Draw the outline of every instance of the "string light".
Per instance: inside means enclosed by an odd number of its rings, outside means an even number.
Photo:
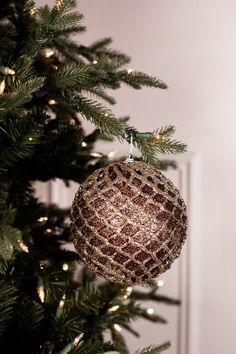
[[[23,251],[27,253],[29,253],[29,250],[27,246],[22,240],[18,240],[18,243],[20,247],[22,250]]]
[[[69,123],[71,125],[75,125],[76,122],[74,118],[70,118]]]
[[[89,156],[96,157],[102,157],[103,155],[101,153],[93,152],[89,154],[91,155]]]
[[[73,346],[76,347],[79,343],[83,337],[84,334],[82,333],[80,334],[75,338],[73,342]]]
[[[120,326],[117,324],[113,324],[113,327],[116,331],[120,332],[122,330]]]
[[[66,263],[63,263],[62,268],[64,271],[68,271],[69,267],[70,266]]]
[[[159,280],[157,283],[158,286],[161,287],[164,285],[164,281],[163,280]]]
[[[55,7],[59,10],[62,3],[62,0],[55,0]]]
[[[57,102],[53,99],[49,99],[48,102],[49,105],[55,105]]]
[[[131,294],[133,290],[134,289],[130,286],[126,288],[125,293],[123,297],[125,299],[127,299]]]
[[[5,78],[0,84],[0,94],[4,94],[3,93],[5,89]]]
[[[0,72],[4,75],[14,75],[15,73],[15,71],[14,70],[9,68],[10,67],[0,67]],[[3,94],[5,89],[5,79],[3,79],[3,80],[0,84],[0,94]]]
[[[37,288],[37,292],[40,300],[43,304],[45,300],[45,293],[44,288],[45,287],[41,286]]]
[[[4,75],[14,75],[15,73],[15,71],[14,70],[9,68],[10,67],[0,67],[0,72]],[[3,80],[0,84],[0,94],[3,94],[5,89],[5,79],[3,79]]]
[[[65,303],[65,301],[64,300],[60,300],[59,304],[59,308],[63,308]]]
[[[30,136],[28,140],[30,141],[33,141],[33,138],[31,137]]]
[[[50,261],[46,259],[45,260],[41,260],[40,263],[40,269],[43,269],[50,266]]]
[[[58,70],[58,66],[56,65],[52,65],[52,67],[54,70]]]
[[[29,13],[32,17],[35,13],[36,8],[34,5],[31,9],[30,7]]]
[[[147,314],[152,315],[154,314],[154,309],[152,308],[148,308],[150,309],[147,309],[146,313],[147,311]]]
[[[48,234],[52,234],[53,230],[51,228],[47,228],[44,233],[50,235]]]
[[[97,60],[93,60],[93,62],[92,63],[96,65],[98,62]]]
[[[9,68],[10,67],[1,67],[0,70],[2,73],[2,74],[7,75],[14,75],[15,73],[15,71],[14,70]]]
[[[129,295],[132,293],[133,289],[130,285],[129,287],[127,287],[126,291],[128,296]]]
[[[134,70],[131,68],[130,67],[127,71],[128,74],[132,73]]]
[[[46,48],[44,52],[45,57],[48,58],[54,55],[54,51],[50,48]]]
[[[62,297],[62,298],[59,303],[59,308],[62,309],[64,307],[65,303],[65,297],[66,299],[65,293]]]
[[[162,135],[159,133],[154,132],[153,135],[153,139],[156,140],[161,140],[162,139]]]
[[[41,217],[36,221],[40,222],[44,222],[48,220],[48,217],[46,216],[42,217]]]
[[[118,310],[120,306],[118,305],[116,305],[108,309],[109,314],[110,313],[114,312]]]
[[[87,143],[83,141],[81,144],[82,147],[86,147],[87,145]]]
[[[110,158],[114,157],[115,154],[116,156],[117,151],[113,151],[109,153],[108,154],[108,158]]]

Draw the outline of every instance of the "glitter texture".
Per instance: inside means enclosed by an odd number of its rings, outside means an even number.
[[[80,187],[74,199],[71,211],[71,229],[75,247],[81,258],[88,266],[92,270],[98,275],[113,282],[127,285],[138,284],[154,278],[165,272],[179,255],[186,238],[187,226],[186,206],[177,189],[170,180],[165,177],[162,173],[153,167],[142,162],[134,162],[127,164],[116,162],[98,170],[88,177]]]

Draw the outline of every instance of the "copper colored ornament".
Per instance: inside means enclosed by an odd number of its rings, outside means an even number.
[[[186,206],[177,189],[170,180],[152,166],[142,162],[135,162],[127,164],[120,162],[115,162],[94,172],[81,184],[73,202],[71,213],[71,228],[75,247],[81,258],[96,274],[116,283],[128,285],[144,282],[158,276],[170,268],[171,263],[178,257],[186,238],[187,223]]]

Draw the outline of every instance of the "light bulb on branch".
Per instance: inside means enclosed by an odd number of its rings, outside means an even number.
[[[55,7],[59,10],[62,3],[62,0],[55,0]]]
[[[109,314],[110,313],[114,312],[118,310],[120,306],[119,305],[116,305],[112,306],[112,307],[108,309]]]
[[[44,56],[47,58],[49,58],[54,55],[54,51],[50,48],[46,48],[44,51]]]
[[[29,250],[27,246],[22,240],[18,240],[18,243],[23,252],[29,253]]]
[[[5,87],[5,78],[0,84],[0,95],[4,93]]]
[[[0,67],[0,72],[4,75],[14,75],[15,73],[15,71],[14,70],[9,68],[10,67]]]

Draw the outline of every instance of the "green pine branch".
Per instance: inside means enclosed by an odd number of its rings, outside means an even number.
[[[108,46],[112,43],[112,39],[109,37],[105,38],[103,38],[96,41],[89,46],[89,47],[92,52],[103,51]]]
[[[54,84],[57,88],[62,89],[75,87],[77,85],[86,85],[86,81],[88,80],[89,76],[89,71],[90,67],[88,65],[84,65],[75,63],[71,63],[73,64],[69,64],[65,65],[55,72],[53,76]]]
[[[129,86],[136,89],[140,89],[143,87],[152,87],[162,89],[167,89],[167,85],[162,81],[154,77],[148,75],[139,71],[130,71],[132,72],[127,71],[123,71],[119,74],[121,74],[121,80]]]
[[[131,59],[130,58],[130,57],[123,53],[119,51],[110,48],[111,42],[112,44],[112,39],[110,38],[104,38],[100,40],[98,40],[90,45],[87,49],[93,56],[94,54],[94,59],[97,59],[106,62],[105,58],[106,59],[109,60],[111,65],[113,68],[117,68],[124,65],[129,63]]]
[[[3,282],[2,280],[0,283],[0,337],[2,336],[7,329],[9,322],[13,320],[14,318],[14,308],[17,303],[18,298],[16,289],[11,285]]]
[[[157,354],[162,352],[165,351],[170,348],[170,342],[167,342],[159,346],[150,346],[140,351],[140,350],[134,353],[137,354]]]
[[[167,296],[157,294],[156,292],[158,289],[157,285],[148,292],[142,292],[135,289],[132,293],[131,296],[131,298],[133,298],[137,300],[147,301],[151,300],[157,302],[161,302],[170,305],[180,305],[180,301]]]
[[[71,35],[78,34],[80,34],[86,31],[86,27],[81,25],[75,25],[77,26],[72,26],[68,28],[61,30],[57,31],[57,35],[60,37],[67,37]]]
[[[18,161],[25,158],[29,157],[33,154],[40,135],[40,133],[32,123],[31,119],[26,118],[14,120],[7,117],[0,127],[0,137],[4,143],[4,146],[0,152],[0,174],[6,172],[8,168]]]
[[[32,94],[38,90],[43,86],[44,82],[44,78],[40,77],[36,77],[20,84],[13,92],[10,92],[5,94],[0,97],[0,113],[2,110],[4,114],[5,113],[14,109],[21,106],[32,99]]]
[[[21,324],[20,328],[22,340],[24,337],[26,341],[29,337],[32,342],[34,340],[33,339],[38,337],[38,333],[40,333],[43,326],[43,322],[45,315],[45,308],[42,304],[32,300],[25,296],[21,301],[20,305],[17,310],[19,314],[21,323]]]
[[[76,25],[83,19],[83,15],[79,12],[78,11],[74,12],[57,16],[54,19],[50,24],[50,29],[56,32],[59,31],[61,31],[73,28]]]
[[[56,2],[55,4],[51,11],[52,12],[52,16],[55,17],[59,14],[62,14],[72,10],[75,6],[76,5],[76,1],[74,0],[61,0],[59,6],[56,6]]]
[[[102,100],[109,104],[114,105],[116,102],[114,98],[106,93],[104,89],[93,87],[95,88],[88,88],[81,91],[87,94],[92,96],[91,97],[97,98]]]
[[[160,135],[160,137],[168,137],[172,136],[175,132],[175,127],[171,125],[167,125],[157,129],[152,133],[157,136],[158,135]]]
[[[74,109],[76,111],[81,114],[88,120],[92,122],[102,133],[108,136],[114,136],[121,139],[127,126],[124,122],[119,121],[110,110],[109,110],[100,103],[84,97],[76,97],[71,99],[71,105]]]
[[[56,5],[53,9],[50,9],[48,5],[42,6],[44,7],[39,8],[38,13],[40,21],[41,29],[42,27],[41,33],[38,39],[39,43],[45,44],[51,41],[64,31],[73,30],[75,26],[79,26],[82,19],[83,19],[83,15],[78,11],[69,12],[73,9],[75,3],[73,0],[63,0],[58,8]]]

